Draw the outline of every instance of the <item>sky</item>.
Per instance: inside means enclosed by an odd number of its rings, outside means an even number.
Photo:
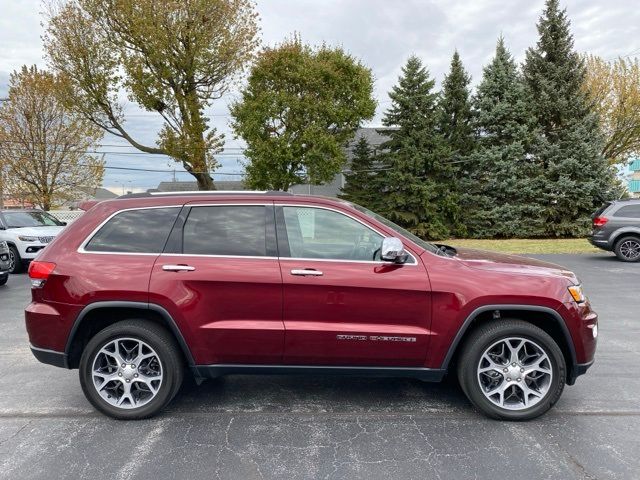
[[[375,95],[378,105],[376,116],[365,126],[379,126],[385,110],[390,106],[387,93],[396,82],[402,66],[410,54],[419,55],[439,85],[447,71],[453,50],[458,50],[474,84],[480,81],[483,66],[487,64],[493,55],[496,40],[502,33],[508,47],[518,62],[522,62],[527,48],[534,45],[537,39],[536,22],[544,6],[543,0],[352,0],[257,0],[263,45],[274,45],[297,31],[305,42],[315,45],[323,43],[344,48],[372,70],[375,80]],[[620,56],[640,56],[640,10],[634,0],[560,0],[571,21],[576,49],[610,59]],[[0,0],[0,98],[6,96],[9,74],[24,64],[35,64],[45,69],[41,39],[44,28],[43,6],[39,0]],[[142,154],[115,137],[104,136],[102,150],[108,167],[128,167],[167,170],[167,172],[134,172],[107,168],[102,185],[119,193],[153,188],[161,181],[172,180],[174,168],[178,180],[193,179],[178,164],[165,157]],[[228,105],[238,93],[236,88],[214,103],[207,112],[213,126],[226,135],[225,151],[218,157],[220,166],[214,178],[218,180],[238,179],[242,169],[242,141],[234,137],[229,125]],[[157,132],[162,123],[158,116],[140,110],[131,104],[126,105],[128,130],[141,143],[154,144]]]

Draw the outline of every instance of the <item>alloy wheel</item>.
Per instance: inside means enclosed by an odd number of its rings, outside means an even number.
[[[508,337],[495,342],[484,351],[477,367],[477,378],[484,396],[494,404],[501,408],[509,410],[521,410],[529,408],[537,404],[546,396],[550,389],[553,377],[552,365],[548,354],[540,345],[528,339],[520,337]]]
[[[640,258],[640,241],[632,239],[627,239],[622,242],[619,247],[619,251],[622,256],[626,259],[631,260],[635,260]]]
[[[16,262],[16,257],[14,252],[13,249],[9,249],[9,270],[10,272],[14,272],[14,270]]]
[[[93,359],[91,375],[94,388],[106,402],[118,408],[127,409],[138,408],[150,402],[158,393],[163,381],[163,367],[159,356],[147,343],[135,338],[124,337],[109,341],[98,352]]]

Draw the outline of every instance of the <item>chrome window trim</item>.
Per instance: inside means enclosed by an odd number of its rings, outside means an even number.
[[[100,251],[87,251],[85,247],[100,229],[115,216],[121,213],[129,211],[165,208],[202,207],[229,206],[269,206],[286,207],[284,206],[322,209],[336,212],[354,220],[384,238],[385,234],[350,214],[332,207],[321,205],[298,203],[279,203],[250,201],[246,203],[241,201],[230,203],[190,203],[127,208],[115,211],[96,227],[85,239],[76,252],[83,254],[106,255],[149,256],[171,256],[186,257],[258,259],[302,261],[308,261],[367,264],[380,265],[393,265],[414,266],[418,265],[417,259],[413,252],[407,251],[412,261],[401,264],[396,264],[389,262],[371,260],[327,259],[296,257],[252,256],[231,255],[167,253]]]
[[[408,254],[413,261],[400,264],[396,264],[391,262],[377,261],[338,259],[322,259],[310,258],[278,257],[282,260],[302,260],[315,261],[338,262],[362,263],[388,265],[398,265],[417,266],[418,264],[417,260],[412,251],[407,251]],[[311,204],[285,203],[275,203],[274,206],[279,207],[284,207],[288,206],[293,207],[314,208],[332,211],[343,215],[354,220],[384,238],[387,236],[375,228],[365,223],[361,220],[346,212],[330,207]]]
[[[231,255],[205,254],[196,254],[174,253],[161,253],[160,256],[163,257],[185,257],[222,258],[252,259],[263,259],[276,260],[280,257],[272,256],[253,256]]]

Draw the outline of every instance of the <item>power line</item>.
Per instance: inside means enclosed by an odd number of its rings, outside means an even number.
[[[47,142],[36,142],[34,141],[26,142],[15,140],[2,139],[4,140],[0,140],[0,144],[16,144],[23,145],[27,143],[31,145],[47,145]],[[113,148],[131,148],[135,149],[134,145],[116,144],[98,144],[98,148],[106,147]],[[222,151],[233,150],[244,150],[244,147],[227,147],[222,149]],[[206,147],[207,150],[215,149],[218,147]],[[132,153],[148,153],[146,152],[129,152]],[[108,153],[110,152],[100,151],[99,153]],[[71,144],[68,146],[78,146],[75,144]],[[161,154],[151,154],[154,155],[163,155]]]

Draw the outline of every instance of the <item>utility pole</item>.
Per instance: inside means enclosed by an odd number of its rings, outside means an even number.
[[[4,166],[2,162],[2,159],[0,157],[0,210],[4,209]],[[3,102],[8,101],[8,98],[0,98],[0,102]]]
[[[4,209],[4,166],[0,157],[0,210]]]

